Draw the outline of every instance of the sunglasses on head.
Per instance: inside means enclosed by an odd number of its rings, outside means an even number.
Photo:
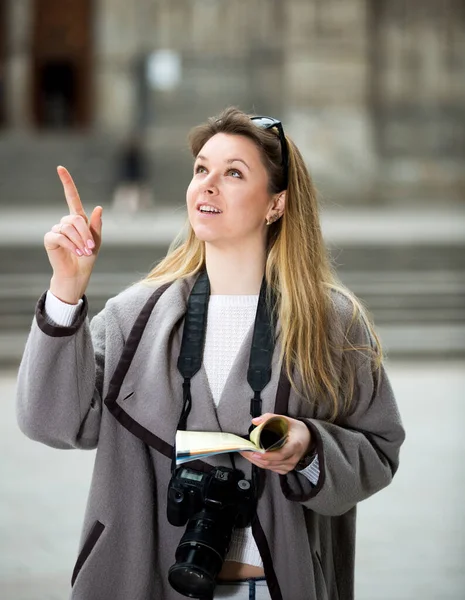
[[[284,189],[286,189],[288,185],[288,179],[289,159],[288,148],[282,124],[279,120],[266,116],[252,116],[251,119],[254,123],[257,126],[264,129],[271,129],[276,128],[278,132],[281,146],[282,162],[284,177]]]

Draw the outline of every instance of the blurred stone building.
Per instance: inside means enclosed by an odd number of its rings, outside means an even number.
[[[206,0],[0,0],[0,202],[31,204],[54,202],[58,196],[52,170],[61,162],[73,170],[89,200],[109,198],[118,145],[135,130],[141,132],[152,164],[151,175],[159,202],[182,203],[191,164],[185,141],[189,127],[233,103],[247,111],[278,116],[305,154],[318,186],[326,197],[338,204],[463,203],[465,184],[465,2],[457,0]],[[14,167],[20,160],[24,176],[19,181]]]

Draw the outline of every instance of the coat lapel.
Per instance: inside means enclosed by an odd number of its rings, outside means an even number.
[[[173,283],[164,293],[149,316],[142,311],[135,323],[112,380],[105,403],[121,424],[146,443],[168,455],[171,451],[178,422],[182,408],[182,388],[183,378],[176,367],[182,340],[184,317],[187,307],[187,301],[195,278],[185,280]],[[191,380],[192,408],[187,422],[189,430],[226,431],[240,435],[247,435],[251,424],[250,403],[253,392],[247,380],[247,376],[253,333],[252,325],[240,348],[228,377],[217,409],[214,403],[204,364]],[[278,341],[273,354],[271,379],[262,392],[262,413],[275,411],[276,390],[279,381],[281,365]],[[138,346],[131,342],[132,332],[138,328],[142,330]]]
[[[166,454],[168,445],[172,446],[183,403],[182,383],[183,379],[177,367],[177,363],[181,346],[187,301],[195,278],[191,278],[181,281],[176,281],[163,294],[149,316],[142,311],[133,327],[114,375],[105,403],[119,421],[134,434],[149,445],[158,449],[163,445]],[[188,429],[219,431],[220,427],[204,366],[191,379],[192,409],[188,419]],[[134,330],[142,331],[138,346],[130,340]]]

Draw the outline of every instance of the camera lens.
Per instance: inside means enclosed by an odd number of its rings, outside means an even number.
[[[170,583],[174,589],[180,593],[189,597],[211,599],[216,583],[216,578],[221,569],[231,538],[234,521],[234,516],[227,511],[222,511],[213,515],[204,509],[192,518],[188,523],[184,534],[176,551],[176,563],[170,567],[168,577]]]
[[[192,542],[180,546],[176,554],[176,563],[170,567],[168,574],[168,578],[171,585],[175,590],[184,595],[193,598],[211,600],[216,583],[216,575],[220,570],[222,562],[221,558],[214,552],[210,549],[196,543]]]

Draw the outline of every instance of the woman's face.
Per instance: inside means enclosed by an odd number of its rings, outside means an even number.
[[[274,198],[268,191],[268,174],[261,160],[259,150],[251,140],[243,136],[220,133],[215,135],[207,141],[200,151],[195,161],[193,178],[187,190],[187,206],[189,219],[196,235],[200,240],[223,247],[232,244],[245,244],[256,242],[265,243],[266,235],[266,219]]]

